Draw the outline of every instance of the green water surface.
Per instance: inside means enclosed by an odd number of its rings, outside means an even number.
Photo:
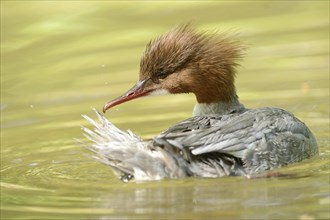
[[[329,219],[329,144],[329,1],[115,1],[1,1],[1,219],[214,219]],[[74,138],[83,138],[80,125],[91,127],[80,115],[85,114],[95,118],[92,108],[101,109],[104,103],[120,95],[132,86],[138,78],[140,56],[149,40],[163,33],[172,27],[190,21],[200,30],[234,30],[247,47],[246,56],[238,70],[237,89],[240,100],[246,107],[276,106],[292,112],[309,126],[316,136],[319,146],[320,156],[275,171],[289,176],[281,177],[250,179],[239,177],[230,177],[215,179],[192,178],[141,183],[122,183],[113,174],[110,168],[91,159],[88,152],[76,144]],[[196,98],[190,94],[145,98],[120,105],[107,113],[108,119],[124,130],[129,129],[143,138],[151,138],[174,123],[190,116]]]

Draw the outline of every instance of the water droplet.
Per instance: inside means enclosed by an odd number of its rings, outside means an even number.
[[[38,166],[40,164],[36,162],[34,162],[28,165],[29,166]]]

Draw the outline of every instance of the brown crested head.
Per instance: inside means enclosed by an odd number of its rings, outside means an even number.
[[[176,27],[163,35],[148,43],[140,61],[140,68],[139,81],[135,86],[122,96],[108,103],[104,107],[104,111],[113,106],[132,99],[151,94],[164,93],[195,93],[198,103],[229,102],[236,98],[236,93],[234,84],[236,62],[242,57],[243,49],[239,41],[231,37],[227,34],[222,34],[203,32],[196,32],[190,24]]]
[[[150,79],[154,84],[158,84],[161,88],[167,90],[171,93],[185,93],[194,92],[199,103],[207,103],[221,101],[229,101],[236,96],[234,83],[235,69],[237,62],[242,56],[243,49],[239,41],[231,37],[227,34],[221,34],[202,32],[196,32],[191,25],[182,25],[171,30],[167,33],[148,43],[140,63],[140,80]]]

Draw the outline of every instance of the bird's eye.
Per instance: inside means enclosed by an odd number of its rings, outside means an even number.
[[[167,75],[167,74],[164,73],[166,72],[159,72],[157,75],[159,79],[165,79]]]

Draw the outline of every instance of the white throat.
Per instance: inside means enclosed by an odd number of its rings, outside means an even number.
[[[221,115],[228,114],[235,111],[239,111],[244,109],[244,106],[241,104],[239,102],[236,98],[234,101],[228,102],[224,102],[204,103],[197,103],[194,108],[193,111],[193,116],[210,115],[214,114]]]

